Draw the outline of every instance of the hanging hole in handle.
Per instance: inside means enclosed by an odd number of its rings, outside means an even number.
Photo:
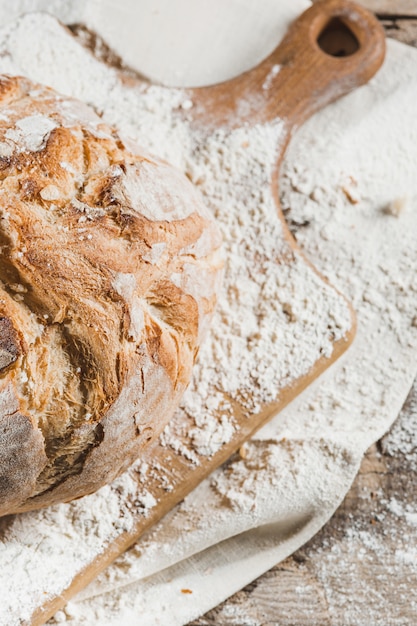
[[[339,18],[332,18],[326,25],[318,37],[317,42],[321,50],[327,54],[334,57],[344,57],[351,56],[359,50],[359,43],[356,37],[346,24]]]

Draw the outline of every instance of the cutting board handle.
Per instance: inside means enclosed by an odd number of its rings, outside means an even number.
[[[293,25],[280,45],[271,56],[258,67],[260,74],[271,73],[275,64],[281,64],[284,74],[286,68],[291,69],[290,75],[280,77],[285,83],[285,96],[277,106],[277,113],[299,124],[318,109],[370,80],[382,64],[385,54],[385,38],[383,28],[373,14],[365,9],[346,0],[321,0],[304,13]],[[267,106],[270,115],[274,115],[274,104],[267,99]],[[274,87],[272,77],[270,91]]]
[[[373,76],[382,64],[385,53],[385,38],[383,29],[374,15],[367,10],[347,0],[320,0],[307,10],[293,23],[280,45],[259,65],[232,80],[209,87],[193,89],[193,98],[199,104],[194,113],[199,117],[212,119],[213,125],[241,126],[244,122],[255,123],[281,118],[297,126],[319,109],[366,82]]]

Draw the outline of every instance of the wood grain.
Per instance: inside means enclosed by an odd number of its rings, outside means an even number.
[[[402,450],[389,445],[399,432],[406,427],[415,410],[413,406],[417,400],[417,379],[400,416],[387,435],[370,449],[364,458],[359,474],[341,506],[325,527],[303,548],[201,618],[192,622],[189,626],[375,626],[414,626],[417,622],[417,572],[398,557],[409,548],[417,549],[417,531],[405,518],[393,512],[393,502],[398,502],[399,510],[409,507],[416,512],[417,492],[417,433],[410,434],[409,445]],[[388,37],[417,47],[417,0],[360,0],[360,3],[383,15],[382,23]],[[378,554],[370,547],[369,536],[375,539],[375,544],[386,548]],[[326,566],[335,570],[333,576],[322,575]],[[410,19],[401,19],[404,14],[410,15]]]
[[[358,0],[358,3],[370,10],[378,15],[398,17],[399,16],[403,17],[406,16],[415,17],[417,14],[417,0]],[[319,0],[313,0],[313,2],[317,2]]]
[[[317,111],[370,79],[381,66],[385,53],[385,43],[383,29],[370,13],[359,6],[344,0],[321,0],[316,3],[293,23],[279,46],[262,63],[232,80],[216,85],[189,90],[194,105],[189,114],[192,121],[215,127],[225,125],[229,128],[240,126],[244,123],[261,123],[278,118],[286,122],[288,129],[297,127]],[[322,34],[329,30],[336,31],[337,39],[342,34],[356,43],[355,51],[349,49],[349,44],[337,50],[329,50]]]
[[[417,10],[415,18],[411,19],[390,18],[381,20],[381,22],[386,30],[387,36],[395,39],[403,43],[417,47]]]

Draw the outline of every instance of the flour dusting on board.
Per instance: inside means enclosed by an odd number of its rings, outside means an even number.
[[[212,210],[223,230],[226,262],[223,293],[213,320],[210,336],[201,349],[192,384],[186,393],[182,405],[183,419],[173,421],[166,429],[163,442],[167,445],[178,440],[174,433],[177,426],[183,431],[188,417],[191,421],[191,443],[199,455],[211,456],[233,435],[233,406],[228,398],[236,401],[249,415],[259,413],[265,404],[276,400],[278,391],[306,373],[318,357],[332,355],[334,341],[342,340],[351,327],[351,314],[347,303],[306,264],[299,253],[290,249],[284,237],[282,224],[275,216],[276,210],[270,183],[283,130],[281,122],[269,125],[238,129],[232,132],[218,131],[208,137],[198,138],[186,160],[186,173],[201,190],[206,203]]]
[[[283,225],[276,215],[276,208],[270,184],[280,142],[284,141],[287,130],[282,122],[231,131],[221,130],[209,135],[195,133],[178,114],[178,109],[190,109],[186,92],[153,86],[146,91],[125,87],[115,71],[91,56],[77,41],[66,34],[53,18],[34,14],[25,17],[8,28],[4,37],[2,71],[22,71],[31,77],[77,97],[93,106],[109,122],[116,124],[123,136],[132,136],[148,151],[155,153],[180,167],[201,191],[206,203],[215,215],[224,234],[226,262],[224,288],[209,338],[202,347],[192,386],[184,399],[179,427],[191,433],[191,449],[184,450],[185,456],[198,460],[194,453],[210,457],[229,439],[234,431],[232,398],[249,414],[259,413],[265,404],[276,400],[280,390],[307,374],[320,357],[331,357],[334,343],[345,338],[352,326],[352,316],[347,302],[306,263],[299,252],[288,246]],[[179,439],[168,427],[163,442],[178,449]],[[185,270],[181,275],[171,277],[179,286],[187,284],[188,278]],[[51,63],[40,66],[34,60],[39,56],[50,59]],[[70,72],[69,64],[83,69],[75,74]],[[31,41],[31,55],[27,53],[26,41]]]
[[[73,577],[73,568],[87,565],[94,556],[102,551],[103,543],[111,537],[116,538],[122,532],[130,529],[136,516],[140,514],[146,516],[155,503],[151,495],[146,490],[138,491],[138,484],[126,473],[110,486],[106,486],[100,490],[100,497],[90,499],[88,506],[82,506],[76,501],[64,506],[54,506],[38,511],[34,514],[22,514],[13,518],[7,517],[0,519],[0,550],[2,597],[0,612],[0,624],[7,626],[29,620],[35,607],[43,603],[47,594],[58,594],[70,584]],[[29,584],[32,589],[30,600],[27,595]],[[34,584],[36,579],[40,580],[40,584]]]

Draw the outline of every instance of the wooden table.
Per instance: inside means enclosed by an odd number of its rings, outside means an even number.
[[[364,459],[358,476],[340,508],[321,532],[294,554],[201,618],[188,626],[417,626],[417,378],[413,389],[397,421],[389,433],[369,450]],[[375,11],[386,29],[387,36],[417,47],[417,0],[362,0],[362,4]]]

